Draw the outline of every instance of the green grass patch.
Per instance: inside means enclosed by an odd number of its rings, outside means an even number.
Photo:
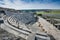
[[[60,10],[52,10],[50,11],[42,11],[36,12],[37,15],[42,14],[60,14]]]

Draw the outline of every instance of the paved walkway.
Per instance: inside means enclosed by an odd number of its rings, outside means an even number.
[[[39,21],[47,33],[53,35],[53,36],[56,40],[60,40],[60,29],[59,31],[56,27],[55,29],[55,26],[54,26],[48,22],[44,19],[40,17],[37,18],[39,18],[38,22]]]

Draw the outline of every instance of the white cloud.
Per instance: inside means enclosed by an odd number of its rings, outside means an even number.
[[[46,4],[34,3],[30,3],[28,4],[23,2],[19,0],[15,0],[14,3],[12,3],[8,0],[4,0],[5,5],[0,5],[0,7],[12,8],[17,10],[26,9],[60,9],[60,6],[57,6],[53,4]]]

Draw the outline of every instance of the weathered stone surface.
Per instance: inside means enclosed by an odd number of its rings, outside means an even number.
[[[18,37],[13,34],[9,33],[6,31],[0,28],[0,40],[25,40],[22,38]]]

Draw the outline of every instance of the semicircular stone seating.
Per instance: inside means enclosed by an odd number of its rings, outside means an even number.
[[[34,14],[31,13],[31,14],[24,13],[24,14],[22,13],[22,14],[15,14],[11,16],[7,19],[7,21],[11,25],[18,28],[19,27],[21,29],[22,28],[23,30],[20,31],[25,31],[25,32],[29,32],[30,33],[30,32],[33,32],[36,33],[35,37],[36,37],[37,40],[43,39],[42,40],[47,40],[47,39],[50,39],[48,35],[46,35],[47,37],[44,36],[45,34],[42,35],[40,32],[40,30],[37,27],[33,26],[33,24],[37,21],[36,17],[34,17]],[[32,28],[28,29],[27,27],[29,26],[26,26],[26,25],[32,25],[30,26]],[[28,39],[30,39],[31,36],[30,36],[30,34],[28,35],[29,36]],[[33,27],[32,27],[33,26]],[[31,30],[30,29],[31,29]],[[24,33],[24,32],[23,32]],[[41,35],[40,35],[41,34]],[[44,37],[44,38],[43,38]]]
[[[20,26],[22,26],[22,28],[26,28],[26,25],[33,24],[37,21],[36,16],[34,18],[34,14],[32,13],[26,14],[28,13],[23,13],[21,14],[15,14],[9,17],[8,19],[9,23],[17,27],[19,26],[21,28]]]

